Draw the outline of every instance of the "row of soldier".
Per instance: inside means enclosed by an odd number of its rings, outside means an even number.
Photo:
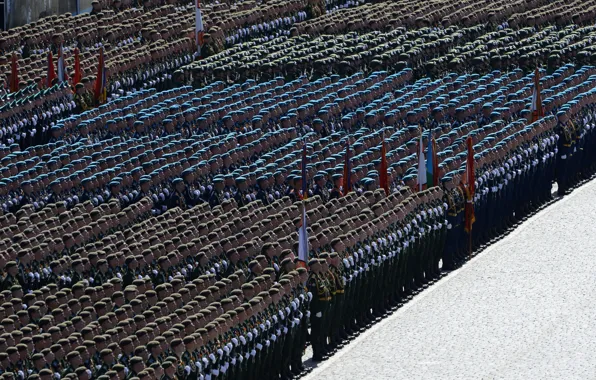
[[[328,120],[326,116],[321,114],[322,111],[318,112],[322,119],[313,119],[313,108],[304,108],[304,113],[302,108],[298,108],[298,116],[300,116],[300,120],[295,116],[290,115],[290,117],[282,117],[281,122],[282,126],[289,127],[296,123],[300,124],[305,123],[313,122],[314,129],[317,131],[321,130],[321,133],[325,133],[325,131],[328,127],[326,126],[337,122],[330,120]],[[118,136],[125,128],[130,130],[131,126],[131,123],[129,119],[130,115],[126,115],[126,122],[123,118],[113,123],[109,120],[108,123],[110,128],[108,131],[108,138],[110,134]],[[407,123],[419,123],[425,129],[425,125],[423,124],[425,115],[422,115],[411,112],[409,112],[400,111],[400,114],[403,119],[401,121],[398,119],[396,120],[400,123],[397,125],[403,125],[404,122],[406,122],[406,115],[407,117]],[[362,125],[362,120],[364,116],[359,109],[356,113],[357,119],[351,118],[348,116],[341,117],[343,124],[347,127],[354,128],[354,124],[358,125]],[[84,133],[88,133],[86,122],[82,124],[80,124],[79,128],[83,137],[88,140],[84,140],[78,139],[79,142],[84,142],[90,140],[92,141],[98,137],[93,138]],[[195,123],[192,119],[193,115],[197,113],[193,111],[187,116],[185,111],[186,124],[187,122],[191,128],[195,129]],[[263,122],[259,116],[255,122],[257,127]],[[268,125],[271,125],[275,123],[275,119],[273,119],[268,121]],[[389,117],[386,119],[392,124],[396,122]],[[449,111],[449,115],[456,109],[450,108]],[[201,127],[201,117],[198,121],[198,126]],[[145,123],[143,123],[142,131],[146,129]],[[52,128],[52,133],[54,134],[57,127]],[[191,116],[191,120],[192,121],[188,122],[188,116]],[[351,125],[347,124],[346,126],[346,121],[350,122]],[[152,130],[156,127],[152,127],[148,130]],[[73,122],[67,121],[69,125]],[[140,122],[138,121],[134,123],[135,125]],[[457,121],[455,122],[459,122],[459,115]],[[427,113],[426,117],[430,116]],[[96,128],[98,123],[95,123]],[[113,130],[112,127],[117,127]],[[412,113],[412,117],[411,118],[410,113]],[[469,120],[471,115],[468,116]],[[97,117],[96,120],[100,120]],[[137,179],[134,181],[138,181],[138,177]],[[448,116],[446,113],[445,116]],[[368,114],[367,117],[368,120]]]
[[[325,356],[326,350],[332,350],[334,345],[341,340],[337,337],[341,337],[344,333],[341,327],[338,328],[337,324],[343,325],[343,328],[353,322],[352,327],[358,326],[358,321],[364,324],[364,327],[373,320],[383,315],[389,307],[394,307],[396,300],[398,303],[400,292],[402,297],[407,297],[409,292],[419,286],[424,286],[424,282],[431,281],[437,274],[438,264],[441,257],[436,253],[441,251],[434,248],[441,245],[440,242],[444,238],[443,233],[449,234],[449,223],[447,223],[440,217],[445,211],[450,212],[449,205],[446,210],[436,206],[441,206],[437,201],[442,196],[442,191],[438,189],[434,189],[428,192],[424,192],[417,195],[410,195],[410,199],[405,197],[410,193],[406,189],[404,193],[388,198],[395,202],[401,198],[406,198],[404,207],[405,218],[399,218],[399,207],[397,210],[394,205],[386,202],[379,205],[375,204],[371,207],[371,211],[363,211],[363,217],[358,216],[357,220],[346,219],[346,223],[343,227],[348,234],[344,239],[349,242],[350,231],[354,231],[353,237],[359,236],[356,242],[360,242],[360,247],[356,243],[353,247],[359,247],[360,250],[353,250],[349,256],[345,254],[347,249],[340,244],[344,241],[343,235],[339,235],[337,239],[328,242],[331,251],[335,251],[338,255],[332,253],[327,255],[319,249],[320,256],[319,260],[310,262],[312,267],[311,278],[307,283],[310,286],[315,302],[313,311],[316,311],[314,318],[311,310],[310,319],[317,318],[310,322],[316,332],[320,332],[321,335],[313,333],[311,339],[317,347],[317,359]],[[579,100],[578,102],[562,109],[558,115],[559,123],[553,123],[552,117],[546,119],[542,122],[540,122],[521,135],[525,138],[524,143],[532,141],[536,138],[541,148],[546,153],[555,151],[552,148],[552,140],[547,133],[552,133],[553,127],[568,128],[566,117],[568,113],[574,116],[576,121],[578,120],[576,113],[581,110]],[[337,257],[343,257],[347,261],[340,261],[345,267],[351,264],[350,258],[358,263],[358,270],[356,276],[360,275],[364,278],[354,284],[363,284],[350,289],[349,284],[346,288],[347,279],[353,280],[354,273],[345,276],[347,272],[338,272],[346,277],[346,285],[342,281],[332,285],[329,281],[325,281],[321,275],[328,276],[328,271],[325,266],[329,259],[329,266],[333,267],[333,259],[337,263]],[[361,297],[368,301],[363,303],[362,310],[346,315],[353,315],[355,318],[350,317],[345,320],[338,321],[337,318],[329,317],[344,314],[337,310],[342,310],[343,300],[341,294],[347,294],[351,297]],[[389,234],[390,238],[384,238],[374,232],[377,231],[383,231],[387,229],[383,223],[388,223],[395,219],[386,217],[384,219],[382,212],[386,210],[390,215],[395,214],[400,221],[404,219],[410,223],[403,223],[401,229],[394,229],[396,235]],[[369,280],[373,274],[378,278],[382,278],[388,281],[394,281],[401,278],[402,284],[394,284],[389,287],[382,287],[380,294],[376,284]],[[581,138],[587,138],[592,136],[583,132],[586,130],[592,130],[589,127],[584,130],[580,130],[572,136],[577,139],[577,143],[571,142],[567,143],[564,137],[563,146],[567,144],[579,144],[584,146],[585,142]],[[425,225],[421,226],[418,231],[414,231],[413,225],[418,225],[424,217],[425,221],[429,214],[436,215],[438,219],[431,219],[430,229]],[[536,179],[536,176],[527,176],[523,175],[519,183],[523,190],[527,184]],[[528,164],[520,163],[521,168],[531,167],[537,159],[538,156],[534,156],[527,152]],[[391,245],[398,237],[402,238],[399,242],[404,245],[393,245],[394,249],[388,248],[387,253],[384,258],[379,252],[382,252],[384,247]],[[585,125],[589,125],[591,115],[584,109],[579,119]],[[102,359],[109,363],[112,358],[113,353],[109,351],[100,352],[98,356]],[[257,268],[262,264],[251,262],[246,265],[252,274],[256,275]],[[373,217],[370,212],[374,213],[379,218],[378,222],[377,229],[370,229],[375,225],[371,222],[365,223]],[[164,360],[164,371],[173,366],[178,372],[180,364],[175,366],[168,362],[172,360]],[[173,338],[169,345],[175,346],[170,348],[170,352],[175,353],[175,348],[181,344]],[[583,103],[591,103],[593,94],[589,93],[588,96],[581,97]],[[390,275],[386,275],[386,269],[390,273],[395,270],[399,273],[405,273],[400,277],[395,277]],[[224,369],[227,371],[225,362],[215,373],[211,371],[211,375],[219,376],[219,371]],[[451,175],[447,175],[443,178],[445,184],[454,179]],[[576,162],[593,165],[593,163],[583,159]],[[490,187],[492,192],[495,186],[498,190],[494,191],[499,194],[499,183]],[[409,247],[411,242],[416,249],[409,251],[403,248]],[[545,194],[543,186],[542,191],[537,191],[534,193],[542,196]],[[552,161],[542,161],[548,166],[552,166]],[[506,196],[506,191],[499,196],[497,195],[495,199]],[[546,170],[537,170],[533,174],[546,172]],[[367,228],[358,228],[358,222],[362,226],[367,225]],[[249,368],[262,368],[260,364]],[[399,233],[408,237],[405,240],[401,237]],[[503,157],[497,155],[497,160],[502,160]],[[318,247],[313,238],[313,247]],[[394,253],[398,250],[394,248],[399,248],[400,255]],[[76,362],[76,357],[71,355],[71,359]],[[417,202],[423,202],[424,206],[421,207]],[[13,290],[18,295],[19,289],[17,288]],[[494,163],[487,160],[487,164],[494,165]],[[538,129],[534,130],[537,126],[541,126],[542,130]],[[457,183],[458,173],[454,174]],[[248,371],[259,371],[259,369],[252,369]],[[417,233],[413,235],[405,235],[412,234],[412,230]],[[329,234],[321,234],[321,237],[327,236]],[[340,289],[341,287],[340,283],[344,285],[344,289]],[[433,211],[428,211],[428,206],[434,206],[429,208]],[[100,367],[105,364],[102,360]],[[505,149],[510,155],[512,152]],[[321,262],[320,259],[324,259],[325,263]],[[316,265],[320,263],[321,269]],[[582,175],[590,173],[586,171]],[[455,227],[461,228],[461,224]],[[499,151],[498,147],[493,150]],[[542,199],[538,196],[537,201]],[[495,217],[498,220],[503,218]],[[582,170],[581,166],[577,170]],[[313,251],[313,256],[317,253]],[[12,264],[7,265],[12,268]],[[419,211],[414,213],[412,210]],[[317,293],[312,292],[316,289]],[[37,310],[33,307],[32,311]],[[526,146],[526,152],[529,146]],[[271,339],[268,344],[271,345]],[[405,228],[406,234],[403,233]],[[133,290],[129,289],[128,293]],[[482,178],[481,174],[478,178]],[[271,267],[275,271],[274,266]],[[393,299],[391,296],[393,291]],[[58,313],[55,317],[59,317]],[[12,349],[8,350],[12,353]],[[534,149],[532,145],[530,148]],[[289,264],[282,264],[285,266]],[[99,307],[101,310],[101,303]],[[281,349],[283,352],[283,345]]]
[[[461,125],[461,121],[473,120],[474,116],[473,112],[476,109],[478,109],[478,107],[470,109],[466,112],[467,107],[463,109],[463,112],[460,112],[460,108],[456,109],[452,108],[454,106],[448,105],[450,106],[446,113],[440,112],[441,106],[436,109],[440,111],[435,113],[433,109],[432,124],[437,125],[438,123],[442,123],[445,119],[449,120],[453,120],[453,116],[455,116],[456,120],[452,122],[454,127],[456,125]],[[425,118],[429,116],[428,111],[424,112],[420,112],[416,113],[416,110],[406,112],[403,110],[399,113],[404,116],[400,124],[406,121],[409,123],[415,123],[419,124],[422,128],[426,128],[427,122]],[[490,121],[485,115],[490,115],[491,119],[494,112],[490,109],[494,106],[490,105],[486,105],[482,107],[482,116],[479,120],[480,124],[483,125],[487,122],[482,120],[487,119]],[[379,118],[371,114],[367,114],[366,117],[367,124],[369,124],[369,119],[373,121],[372,125],[374,126],[375,119]],[[321,119],[323,120],[317,119],[313,120],[315,127],[319,123],[323,124],[324,128],[326,123],[327,125],[326,118]],[[385,118],[389,123],[395,123],[395,117],[389,113]],[[341,118],[343,122],[347,121],[353,124],[356,121],[345,116]],[[362,118],[360,111],[356,112],[358,119]],[[222,155],[225,166],[226,155]],[[16,167],[18,170],[18,165],[23,162],[16,162]],[[18,189],[18,182],[11,182],[12,185],[16,184]],[[439,139],[439,144],[441,144],[443,138]],[[292,122],[291,118],[289,118],[290,127]],[[215,172],[214,171],[213,176],[215,176],[219,173]],[[545,105],[549,100],[550,99],[545,99]],[[139,178],[135,178],[135,182],[138,182]],[[309,117],[307,112],[306,113],[307,121]],[[300,107],[298,110],[299,114],[301,112]],[[501,115],[500,113],[497,113],[497,117]],[[527,113],[523,109],[521,113],[525,112]],[[49,163],[54,162],[51,159]],[[111,165],[115,164],[113,160]],[[464,116],[460,119],[460,115]],[[62,161],[62,154],[60,158]],[[65,164],[69,163],[67,160]],[[16,179],[18,180],[19,174]],[[437,118],[438,115],[441,118]],[[358,120],[356,123],[360,123]],[[404,140],[398,140],[399,142]],[[14,156],[12,161],[14,162]],[[14,191],[14,185],[12,191]],[[76,197],[76,194],[72,195]],[[398,121],[399,124],[399,118]],[[284,120],[281,121],[284,122]],[[328,122],[331,123],[331,121]],[[108,162],[109,165],[109,159]],[[108,194],[109,197],[109,191]]]
[[[236,174],[235,177],[228,178],[230,172],[226,170],[220,171],[221,165],[214,166],[213,164],[218,162],[215,157],[208,161],[201,163],[199,158],[193,160],[191,159],[191,163],[195,162],[199,162],[200,172],[196,171],[194,175],[194,180],[191,180],[185,184],[191,188],[190,194],[185,188],[180,191],[178,196],[184,194],[184,202],[190,206],[198,202],[208,202],[215,206],[223,200],[222,196],[226,193],[225,198],[236,197],[239,204],[243,204],[247,201],[256,199],[255,194],[263,201],[267,202],[270,197],[277,199],[284,195],[289,195],[288,190],[294,189],[295,190],[300,189],[291,180],[291,176],[285,175],[281,172],[275,172],[275,182],[273,176],[262,178],[251,176],[248,183],[250,187],[255,186],[255,191],[250,200],[242,196],[246,195],[240,192],[244,178],[242,174]],[[162,207],[164,203],[169,204],[173,202],[179,204],[175,196],[176,189],[172,188],[168,190],[168,186],[164,187],[164,190],[159,189],[155,190],[152,186],[159,185],[161,178],[153,175],[155,170],[155,165],[149,165],[145,168],[147,163],[143,158],[143,168],[134,169],[130,174],[132,177],[132,182],[124,180],[123,176],[119,176],[117,184],[112,181],[104,181],[105,190],[92,185],[91,192],[81,194],[68,192],[67,196],[55,197],[60,194],[54,194],[54,201],[59,200],[65,200],[69,199],[67,206],[71,207],[73,203],[72,199],[91,199],[97,204],[110,199],[113,194],[123,199],[123,206],[127,205],[139,199],[144,195],[149,194],[146,187],[141,193],[138,188],[138,184],[148,183],[152,194],[159,199],[154,199],[156,204],[154,209],[158,210]],[[472,120],[478,120],[481,126],[491,121],[492,115],[495,113],[492,105],[486,105],[482,107],[482,116],[478,119],[479,115],[474,115],[474,111],[477,107],[468,110],[468,107],[462,109],[451,106],[443,112],[439,106],[439,112],[432,111],[432,119],[428,112],[405,111],[401,111],[402,119],[396,119],[392,113],[385,116],[386,123],[401,125],[406,125],[409,123],[417,123],[421,128],[426,129],[428,125],[442,125],[442,129],[445,130],[445,126],[449,127],[449,124],[445,124],[444,121],[449,121],[452,126],[463,125],[460,123]],[[18,199],[27,203],[32,196],[29,192],[25,197],[19,193],[18,178],[22,175],[20,174],[15,178],[17,182],[11,182],[8,202],[4,202],[4,209],[7,211],[18,209],[19,203]],[[322,132],[326,127],[326,125],[335,123],[323,115],[321,115],[322,119],[314,119],[305,112],[305,118],[306,122],[312,120],[317,131],[317,124],[323,127]],[[237,165],[234,160],[238,160],[235,154],[228,154],[226,153],[221,156],[223,159],[224,169],[230,166],[230,170]],[[362,122],[357,120],[363,118],[359,110],[356,114],[359,118],[355,120],[346,116],[341,117],[342,122],[345,126],[354,125],[358,126]],[[27,191],[29,185],[32,185],[33,190],[33,194],[45,193],[43,189],[38,187],[39,182],[33,178],[34,183],[25,182],[22,190]],[[334,172],[331,172],[323,183],[331,187],[335,186],[337,181],[333,179]],[[375,119],[378,120],[377,116],[367,114],[365,119],[370,128],[375,125]],[[93,184],[94,183],[78,176],[78,179],[83,186],[85,191],[89,191],[87,183]],[[290,127],[294,122],[291,117],[287,118],[282,117],[281,124]],[[198,179],[207,174],[210,174],[209,178],[212,178],[212,184],[204,183]],[[182,173],[186,167],[178,168],[174,173],[178,175],[183,174],[181,179],[186,179],[188,172]],[[399,139],[389,143],[391,147],[398,148],[400,142],[403,143],[404,139]],[[218,199],[211,199],[211,193],[213,188],[218,188]],[[37,205],[47,203],[48,199],[32,199]],[[365,176],[358,175],[359,167],[356,166],[354,176],[357,181]],[[118,189],[124,182],[131,183],[132,187],[128,184],[126,189]],[[196,195],[196,188],[201,188],[202,195],[198,197]],[[115,165],[116,160],[106,161],[110,166]],[[141,177],[144,175],[151,175],[151,178],[145,177],[141,183]],[[224,182],[224,187],[220,189],[218,183]],[[265,190],[264,195],[258,195],[260,190]],[[125,123],[113,124],[127,126],[128,121]],[[528,111],[522,110],[520,114],[524,113],[530,115]],[[503,113],[496,112],[497,116],[501,117]],[[411,139],[406,148],[411,149],[410,145]],[[440,146],[443,142],[443,137],[439,141]],[[356,153],[359,153],[358,148],[356,143]],[[54,186],[50,186],[60,188],[58,183]],[[323,166],[324,169],[329,169],[329,166]],[[69,176],[73,176],[73,168]],[[263,183],[268,184],[261,189]],[[208,191],[204,190],[208,187],[212,188]],[[102,159],[97,152],[98,156],[96,159]],[[68,165],[68,160],[62,164]],[[112,188],[115,188],[115,193],[112,193]],[[60,160],[63,160],[62,155],[60,155]],[[297,113],[301,113],[300,107]],[[411,133],[409,137],[415,137]],[[83,142],[85,140],[80,140],[79,144]],[[17,195],[17,201],[13,201]],[[45,180],[43,186],[47,185]],[[268,148],[270,149],[275,148],[275,146]],[[22,163],[17,162],[16,166]],[[235,174],[239,170],[234,170]],[[193,177],[192,172],[189,177]],[[263,146],[259,147],[262,151]],[[103,157],[108,156],[104,153]],[[142,159],[143,155],[138,156]],[[231,186],[232,190],[227,189]],[[333,140],[338,139],[335,136]],[[54,162],[51,159],[49,163]],[[86,171],[92,168],[88,167]],[[207,172],[202,169],[208,169]],[[53,192],[55,189],[49,189]],[[368,121],[372,119],[372,123]],[[225,193],[221,191],[225,189]],[[350,126],[350,129],[355,127]],[[323,177],[327,174],[322,174]],[[503,108],[496,108],[500,110]]]

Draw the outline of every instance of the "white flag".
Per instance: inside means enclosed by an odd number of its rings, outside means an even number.
[[[62,43],[59,48],[57,65],[58,71],[57,75],[58,77],[58,82],[60,83],[64,82],[66,78],[65,77],[64,63],[63,50]]]
[[[200,0],[196,0],[196,10],[195,35],[198,54],[199,57],[201,54],[201,48],[203,44],[203,34],[204,32],[201,12],[200,5]]]
[[[305,207],[303,204],[302,222],[299,231],[299,238],[298,255],[298,259],[306,263],[308,262],[308,242],[307,223]]]

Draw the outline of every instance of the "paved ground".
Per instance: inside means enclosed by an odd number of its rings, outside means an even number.
[[[459,379],[596,379],[596,180],[536,215],[506,238],[483,252],[468,263],[416,297],[401,309],[363,334],[326,362],[321,363],[305,379]]]

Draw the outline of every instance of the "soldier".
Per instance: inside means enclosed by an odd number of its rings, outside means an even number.
[[[332,177],[333,184],[333,188],[330,192],[330,199],[337,199],[342,197],[343,195],[341,188],[342,182],[343,182],[343,178],[342,174],[334,174]]]
[[[193,194],[191,194],[188,188],[184,182],[182,178],[176,178],[172,183],[174,190],[171,194],[168,203],[168,208],[179,207],[183,210],[192,207],[195,203]]]
[[[196,363],[198,359],[195,355],[195,338],[192,336],[186,336],[183,340],[183,344],[185,349],[181,357],[182,364],[184,365],[185,377],[193,379],[197,377],[198,369]]]
[[[18,284],[18,272],[19,270],[16,261],[9,261],[5,266],[6,274],[2,280],[1,286],[1,290],[10,290],[12,286]]]
[[[558,150],[556,174],[558,187],[558,195],[561,196],[568,194],[570,185],[569,175],[570,167],[569,162],[573,154],[573,150],[572,146],[574,142],[574,138],[572,129],[570,125],[569,118],[565,110],[557,112],[558,123],[556,130],[558,137]]]
[[[268,205],[273,202],[272,201],[272,197],[268,192],[269,184],[268,179],[266,176],[262,176],[257,179],[257,186],[258,190],[256,195],[256,199],[261,201],[264,205]]]
[[[78,352],[76,351],[72,351],[68,353],[67,352],[66,359],[68,363],[68,364],[64,369],[60,375],[63,377],[67,375],[72,373],[74,374],[76,369],[82,365],[82,360]]]
[[[326,181],[325,176],[327,175],[323,172],[319,172],[314,176],[315,184],[313,194],[321,197],[323,204],[325,204],[331,199],[331,195],[326,185]]]
[[[148,366],[150,366],[156,363],[161,363],[162,359],[160,354],[161,350],[160,343],[157,341],[151,341],[147,343],[147,349],[149,352],[148,359],[147,357],[146,364]]]
[[[245,206],[252,200],[251,195],[249,192],[245,177],[241,176],[236,178],[235,183],[238,189],[234,195],[234,198],[238,207],[242,207]]]
[[[173,361],[172,361],[167,360],[162,363],[162,367],[164,371],[163,377],[162,375],[161,380],[181,380],[177,375],[177,364]]]
[[[90,105],[86,103],[85,94],[85,87],[83,83],[78,83],[75,87],[75,94],[73,99],[76,105],[75,112],[80,113],[86,111],[90,108]]]
[[[182,356],[185,351],[185,347],[181,339],[176,338],[171,341],[170,346],[171,354],[171,358],[167,358],[166,360],[170,359],[175,367],[175,374],[177,379],[183,379],[187,377],[184,361],[182,360]]]
[[[445,197],[444,201],[447,205],[447,240],[444,248],[443,261],[443,270],[453,270],[461,259],[460,253],[466,248],[462,246],[464,241],[462,231],[462,214],[464,202],[463,194],[461,188],[453,183],[453,178],[451,174],[446,174],[441,180],[444,187],[444,191]]]
[[[331,295],[326,283],[323,272],[322,264],[319,259],[314,258],[308,261],[310,272],[307,284],[308,291],[312,294],[310,314],[311,330],[311,341],[313,349],[313,361],[321,361],[325,359],[327,354],[325,346],[326,335],[323,312],[324,314],[328,308],[328,304],[331,298]]]
[[[102,11],[102,7],[99,1],[98,0],[94,0],[91,2],[92,8],[91,13],[92,15],[100,13]]]
[[[344,298],[346,277],[343,267],[343,263],[340,259],[338,252],[331,252],[328,259],[329,269],[333,276],[335,283],[335,288],[336,294],[334,298],[335,303],[334,312],[330,334],[332,347],[342,347],[341,342],[345,339],[346,335],[344,330],[345,312]]]
[[[209,196],[208,200],[209,204],[212,208],[217,206],[221,204],[224,199],[223,197],[224,181],[223,177],[215,177],[213,180],[213,185],[214,187]]]
[[[330,254],[326,252],[319,254],[322,265],[322,273],[324,277],[325,285],[329,292],[329,299],[327,303],[327,308],[323,314],[323,322],[324,320],[323,332],[325,335],[325,349],[328,354],[333,353],[339,343],[332,334],[337,330],[338,326],[341,322],[341,318],[337,313],[337,302],[336,304],[337,286],[338,280],[336,280],[334,273],[329,269]]]

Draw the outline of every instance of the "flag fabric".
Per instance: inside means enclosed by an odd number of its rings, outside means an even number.
[[[75,47],[74,56],[74,74],[72,84],[74,86],[80,82],[82,78],[82,75],[80,66],[80,62],[79,49]]]
[[[302,153],[302,161],[301,166],[302,186],[301,193],[302,193],[300,198],[304,200],[308,198],[307,174],[307,146],[305,141],[304,143]]]
[[[417,172],[418,190],[421,191],[427,189],[427,177],[426,162],[424,153],[424,149],[422,135],[421,133],[419,144],[418,151],[419,149],[418,156],[418,174]]]
[[[56,79],[56,72],[54,66],[53,60],[53,56],[51,51],[49,51],[48,56],[47,70],[46,87],[49,88],[52,86],[52,82]]]
[[[434,137],[429,136],[426,154],[426,169],[427,187],[438,186],[438,173],[439,175],[438,166],[437,153],[436,142]]]
[[[306,268],[306,264],[308,261],[308,238],[307,225],[306,212],[304,204],[302,206],[302,217],[301,224],[299,230],[298,259],[297,266],[301,266]]]
[[[19,89],[18,66],[18,59],[16,53],[13,53],[11,59],[11,72],[9,88],[11,93],[16,93]]]
[[[195,19],[195,28],[196,42],[198,54],[199,58],[201,55],[201,49],[204,43],[203,41],[204,31],[201,11],[200,4],[200,0],[196,0]]]
[[[57,68],[57,75],[59,83],[61,83],[65,81],[66,80],[66,76],[64,64],[63,49],[62,44],[61,44],[58,51]]]
[[[384,189],[386,196],[390,195],[389,194],[389,190],[388,169],[388,164],[386,154],[386,150],[385,141],[383,137],[381,152],[381,157],[380,170],[379,176],[380,188]]]
[[[542,104],[540,85],[540,75],[537,67],[534,74],[534,89],[532,99],[532,122],[536,121],[544,116],[544,112]]]
[[[466,141],[467,147],[467,155],[466,166],[465,181],[467,182],[464,186],[466,193],[465,216],[465,224],[464,228],[466,232],[470,233],[472,230],[472,226],[475,221],[474,204],[475,185],[474,162],[474,153],[472,139],[469,135]]]
[[[345,195],[351,191],[351,171],[350,148],[350,144],[351,143],[347,142],[345,156],[345,160],[343,170],[342,194]]]
[[[98,71],[97,73],[94,91],[94,98],[97,105],[102,104],[106,101],[107,97],[106,78],[106,72],[104,58],[104,50],[101,46],[99,56]]]

